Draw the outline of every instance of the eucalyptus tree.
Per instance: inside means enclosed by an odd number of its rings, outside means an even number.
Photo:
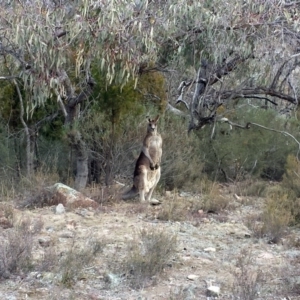
[[[60,0],[3,1],[0,13],[0,51],[3,74],[2,79],[12,80],[19,93],[20,105],[24,107],[21,111],[21,120],[28,137],[26,121],[34,112],[35,108],[50,100],[57,104],[57,110],[64,116],[66,128],[70,128],[68,136],[77,157],[76,187],[81,188],[85,186],[87,178],[87,163],[88,153],[81,133],[75,122],[82,114],[80,107],[89,100],[94,87],[97,83],[92,77],[91,66],[100,70],[105,76],[107,85],[114,83],[120,85],[120,90],[130,80],[138,81],[139,74],[149,71],[165,71],[172,87],[179,84],[177,101],[186,104],[190,118],[189,130],[201,128],[204,124],[214,123],[218,118],[217,108],[228,105],[235,99],[254,99],[279,107],[278,99],[293,106],[298,106],[297,70],[298,66],[299,36],[299,1],[261,0],[204,1],[194,0]],[[182,114],[170,100],[169,109]]]
[[[88,174],[87,165],[88,153],[80,131],[75,125],[75,120],[80,118],[80,112],[79,105],[87,101],[96,83],[92,78],[91,69],[92,64],[104,73],[108,85],[114,82],[123,86],[130,78],[136,78],[141,62],[151,59],[156,50],[151,47],[153,32],[153,27],[149,21],[143,22],[132,19],[132,14],[145,14],[145,3],[140,5],[126,1],[2,1],[3,8],[0,13],[1,35],[0,50],[3,73],[1,79],[12,80],[18,92],[21,109],[20,119],[27,137],[27,173],[31,173],[32,151],[30,147],[30,133],[25,119],[30,117],[38,106],[43,106],[46,101],[50,100],[56,102],[58,109],[65,119],[65,126],[70,129],[68,134],[70,142],[77,154],[77,172],[75,184],[78,189],[85,186]],[[25,91],[25,100],[21,91]]]

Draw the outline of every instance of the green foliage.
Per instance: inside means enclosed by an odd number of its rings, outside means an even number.
[[[239,192],[239,194],[246,196],[259,197],[265,197],[267,189],[267,184],[268,184],[265,180],[259,179],[260,180],[255,180],[249,179],[251,180],[247,180],[237,183],[237,188]]]
[[[162,113],[164,112],[167,104],[167,96],[166,92],[165,79],[164,75],[156,71],[150,71],[145,73],[140,76],[137,84],[137,88],[139,92],[145,99],[144,101],[146,105],[152,104],[154,106],[159,108],[159,112]],[[150,70],[151,70],[151,66],[149,66]]]
[[[267,236],[269,240],[274,243],[278,243],[283,236],[286,232],[288,225],[291,225],[294,221],[293,208],[295,205],[295,199],[290,191],[282,188],[278,185],[273,187],[268,190],[267,197],[265,207],[261,217],[263,224],[261,231],[261,236]]]
[[[291,154],[287,156],[284,176],[283,174],[282,186],[294,194],[295,197],[299,198],[300,196],[300,179],[299,181],[300,173],[300,163],[298,159],[293,155],[292,156]]]
[[[163,139],[162,173],[160,183],[163,186],[167,189],[173,189],[175,188],[180,189],[184,187],[193,190],[199,190],[200,182],[203,176],[203,161],[199,149],[201,146],[201,141],[194,135],[188,135],[186,128],[186,123],[180,118],[171,114],[166,113],[164,117],[160,122],[159,126],[159,130],[162,135]]]
[[[12,126],[13,127],[17,127],[18,122],[20,113],[15,88],[9,81],[0,81],[0,107],[1,117],[4,121],[9,122]]]
[[[220,180],[241,180],[250,175],[251,176],[261,177],[273,180],[280,180],[283,174],[285,161],[288,153],[296,152],[296,144],[289,138],[284,135],[253,126],[249,129],[230,128],[228,124],[215,124],[213,137],[211,127],[207,127],[196,133],[201,141],[199,152],[205,163],[204,170],[208,173],[210,177]],[[267,127],[282,130],[285,120],[278,118],[274,112],[270,110],[258,109],[237,109],[229,116],[231,121],[237,121],[245,124],[249,121],[263,125]]]
[[[112,124],[116,124],[124,114],[131,112],[135,115],[138,111],[139,105],[140,95],[134,88],[134,82],[132,81],[127,84],[123,87],[113,84],[108,86],[106,82],[104,74],[95,71],[93,74],[95,81],[96,79],[97,84],[93,92],[93,98],[96,100],[93,104],[93,110],[102,112],[106,117]]]

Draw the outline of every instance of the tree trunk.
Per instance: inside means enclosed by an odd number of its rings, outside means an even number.
[[[34,147],[32,150],[31,135],[31,131],[27,124],[26,123],[23,116],[24,114],[24,109],[23,98],[17,82],[14,78],[13,82],[16,88],[20,103],[20,120],[24,128],[26,143],[26,177],[30,178],[32,176],[34,161],[33,163],[34,155]]]
[[[68,135],[71,142],[72,147],[75,151],[76,163],[76,171],[75,184],[75,188],[76,190],[80,190],[86,187],[87,182],[88,178],[88,151],[79,131],[71,131]]]

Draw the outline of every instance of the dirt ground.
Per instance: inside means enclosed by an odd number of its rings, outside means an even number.
[[[14,210],[18,218],[29,218],[42,224],[40,231],[33,236],[33,260],[37,266],[40,262],[58,265],[61,258],[71,249],[88,247],[88,239],[97,240],[103,248],[88,265],[83,265],[77,270],[78,274],[70,285],[63,284],[59,267],[50,271],[46,267],[12,275],[0,281],[0,299],[10,300],[25,299],[109,299],[113,300],[122,299],[171,299],[282,299],[300,299],[300,247],[295,241],[300,240],[300,228],[291,228],[282,239],[276,243],[269,243],[268,238],[257,238],[248,223],[256,219],[251,217],[259,214],[264,200],[256,198],[237,197],[232,193],[224,190],[224,196],[231,202],[230,208],[218,213],[206,213],[200,211],[183,220],[171,221],[156,219],[163,205],[154,206],[132,202],[118,201],[106,204],[95,210],[83,209],[57,214],[54,206],[29,210]],[[131,287],[124,274],[118,273],[118,265],[126,255],[128,248],[137,238],[138,234],[142,229],[165,232],[177,238],[176,251],[164,268],[162,273],[151,278],[140,288]],[[187,201],[195,196],[187,193],[177,197],[181,201]],[[163,201],[173,201],[165,196],[157,196]],[[0,229],[4,238],[9,229]],[[209,292],[212,285],[216,292]],[[71,259],[68,264],[74,264]]]

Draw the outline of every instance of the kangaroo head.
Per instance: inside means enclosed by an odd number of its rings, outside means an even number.
[[[148,125],[147,132],[152,133],[156,133],[157,131],[157,121],[158,123],[159,116],[155,117],[157,118],[151,120],[149,117],[148,121]]]

